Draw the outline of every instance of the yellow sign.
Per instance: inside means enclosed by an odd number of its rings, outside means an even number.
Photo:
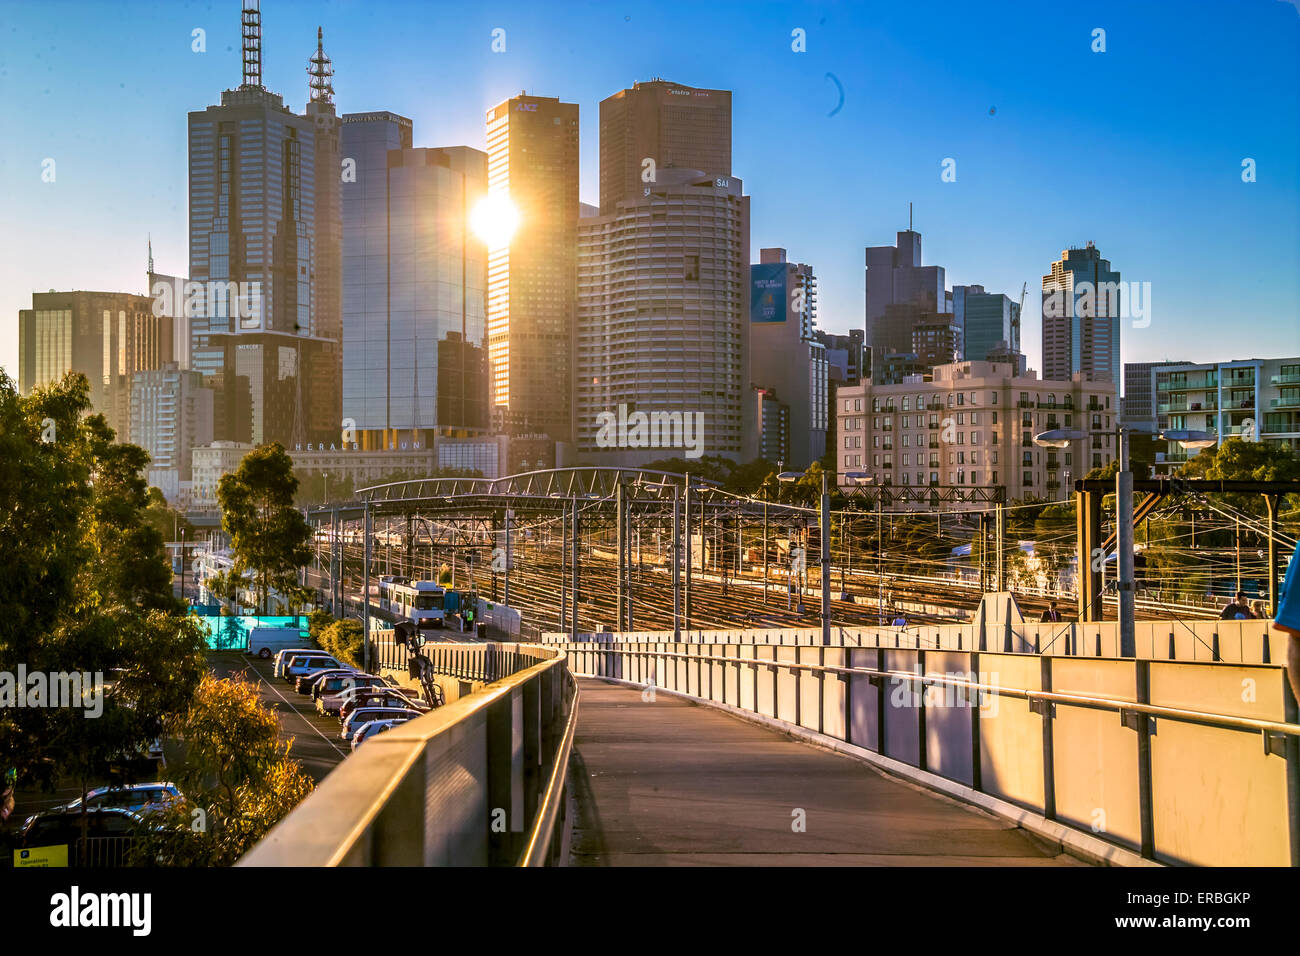
[[[68,845],[62,845],[17,849],[13,851],[15,867],[33,867],[44,868],[68,866]]]

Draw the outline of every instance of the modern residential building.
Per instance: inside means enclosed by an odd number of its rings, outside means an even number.
[[[774,389],[788,409],[788,452],[784,459],[792,468],[804,468],[825,455],[828,408],[828,365],[825,345],[816,338],[816,279],[811,266],[789,262],[784,248],[767,248],[760,250],[760,262],[750,266],[751,298],[749,335],[750,381],[760,389]]]
[[[945,270],[942,266],[921,266],[921,234],[910,229],[897,233],[896,246],[868,247],[865,252],[866,344],[872,348],[874,360],[886,352],[907,353],[912,347],[911,330],[922,312],[952,312],[952,297],[946,290]],[[890,310],[890,306],[906,306],[911,308]]]
[[[819,330],[814,331],[814,338],[825,347],[828,366],[828,380],[842,385],[857,385],[870,374],[870,350],[864,346],[865,332],[861,329],[852,329],[846,334],[834,334]]]
[[[1069,380],[1074,373],[1082,371],[1098,382],[1120,383],[1120,314],[1121,310],[1120,275],[1089,241],[1084,248],[1073,247],[1062,252],[1060,260],[1052,263],[1051,271],[1042,277],[1042,335],[1044,375],[1049,380]]]
[[[344,414],[363,448],[433,447],[436,436],[483,434],[489,428],[486,334],[486,246],[469,229],[470,212],[486,192],[486,153],[467,147],[429,148],[385,148],[409,135],[410,125],[392,114],[362,114],[356,123],[352,114],[345,116],[343,148],[358,147],[358,182],[344,184],[345,255]],[[383,162],[381,169],[360,170],[362,163]]]
[[[89,379],[92,409],[103,414],[120,439],[125,440],[131,431],[131,387],[136,371],[159,368],[173,358],[172,319],[154,314],[151,297],[113,292],[76,291],[52,292],[32,294],[32,309],[19,311],[19,388],[28,395],[33,388],[60,380],[68,371],[80,372]]]
[[[787,462],[791,462],[790,410],[789,405],[782,401],[774,389],[755,388],[758,401],[757,419],[759,430],[758,457],[783,468]]]
[[[915,352],[889,352],[873,359],[874,368],[869,379],[872,383],[881,385],[890,384],[898,384],[907,379],[918,377],[925,377],[931,374],[933,366],[924,363]]]
[[[213,392],[204,386],[202,373],[180,368],[178,363],[168,362],[158,369],[137,371],[132,379],[130,442],[143,448],[151,457],[148,473],[148,482],[163,491],[169,502],[175,503],[179,495],[181,484],[192,480],[192,448],[209,444],[213,441]]]
[[[642,195],[646,185],[655,181],[657,170],[679,168],[701,171],[723,179],[731,176],[732,144],[731,92],[726,90],[697,89],[657,78],[647,82],[639,82],[603,100],[600,105],[600,212],[606,216],[615,212],[618,202]]]
[[[1091,381],[1081,372],[1067,382],[1043,381],[1031,372],[1017,376],[1011,367],[991,362],[965,361],[936,367],[931,381],[914,375],[897,384],[879,385],[870,382],[837,391],[837,473],[846,492],[858,484],[846,474],[860,471],[881,485],[938,486],[992,490],[1003,486],[1008,500],[1064,498],[1071,479],[1109,462],[1116,452],[1115,433],[1118,410],[1115,386]],[[1078,430],[1086,435],[1066,450],[1035,446],[1033,436],[1054,428]]]
[[[962,330],[951,314],[939,313],[923,313],[916,324],[912,326],[911,352],[916,354],[920,363],[928,368],[961,360],[963,344]]]
[[[252,5],[244,11],[243,81],[238,88],[222,92],[220,104],[189,113],[189,276],[206,290],[192,318],[191,368],[200,371],[215,392],[216,434],[224,440],[291,443],[338,432],[339,422],[311,420],[310,386],[334,372],[333,342],[319,328],[316,267],[316,118],[296,114],[261,82],[260,13]]]
[[[750,311],[749,202],[737,177],[721,179],[700,171],[660,170],[658,181],[641,194],[619,202],[614,213],[580,220],[576,409],[577,454],[589,463],[638,465],[661,458],[713,455],[749,461],[756,453],[749,361]],[[632,417],[658,415],[652,428],[637,430]]]
[[[362,448],[393,448],[400,440],[413,441],[410,435],[398,436],[390,414],[390,331],[393,319],[389,293],[390,271],[389,239],[390,223],[389,152],[411,149],[413,142],[412,120],[384,110],[342,115],[339,150],[351,162],[341,177],[342,258],[342,417],[346,425],[356,428],[356,441]]]
[[[1121,401],[1121,423],[1137,431],[1155,433],[1158,429],[1153,370],[1163,366],[1179,366],[1191,364],[1181,360],[1167,360],[1158,362],[1123,363],[1123,391]]]
[[[1213,433],[1221,441],[1232,437],[1278,444],[1300,450],[1300,356],[1267,359],[1248,359],[1209,363],[1160,364],[1150,369],[1150,388],[1155,397],[1156,429],[1191,430]],[[1169,441],[1165,452],[1157,452],[1156,470],[1163,473],[1186,462],[1189,452]]]
[[[487,320],[492,403],[501,410],[495,414],[511,435],[543,433],[560,442],[572,442],[573,418],[572,398],[578,216],[579,133],[577,105],[522,93],[495,106],[487,112],[488,194],[507,198],[517,212],[518,224],[508,244],[489,251]]]
[[[219,440],[206,445],[194,446],[191,451],[191,482],[189,506],[194,511],[210,511],[218,509],[217,490],[222,475],[237,470],[242,460],[255,446],[250,443]]]

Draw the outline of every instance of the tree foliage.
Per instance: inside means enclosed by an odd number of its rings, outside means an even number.
[[[136,446],[113,444],[114,434],[101,415],[90,415],[89,384],[84,375],[72,374],[23,398],[10,378],[0,373],[0,569],[0,607],[0,671],[103,675],[103,713],[93,718],[85,707],[0,707],[0,768],[15,768],[21,786],[51,786],[59,775],[82,782],[103,778],[158,737],[167,716],[184,709],[202,674],[204,646],[199,630],[182,616],[181,604],[172,596],[172,577],[160,532],[148,521],[149,489],[142,476],[149,456]]]
[[[262,445],[247,454],[236,471],[222,476],[218,486],[217,497],[222,510],[222,528],[231,537],[232,570],[238,579],[251,570],[260,608],[265,614],[271,588],[290,595],[297,592],[296,573],[310,561],[310,525],[293,504],[299,481],[293,476],[292,461],[280,444]]]
[[[150,817],[138,833],[132,851],[135,862],[181,866],[221,866],[233,864],[312,790],[311,781],[288,755],[292,742],[278,742],[278,721],[273,711],[261,704],[255,685],[243,679],[219,679],[209,675],[203,679],[188,710],[172,724],[171,731],[184,740],[184,756],[167,768],[185,799]]]

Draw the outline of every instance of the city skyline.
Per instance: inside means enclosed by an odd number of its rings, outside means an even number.
[[[972,19],[791,5],[786,33],[737,20],[732,5],[693,14],[689,32],[666,26],[660,8],[573,12],[562,24],[511,4],[441,22],[438,9],[398,5],[414,29],[393,36],[351,4],[265,4],[263,83],[296,111],[308,100],[306,67],[320,24],[335,73],[338,113],[392,109],[419,124],[416,146],[485,146],[483,112],[522,89],[580,106],[580,200],[599,202],[598,103],[619,90],[653,78],[734,93],[732,169],[753,199],[752,249],[780,245],[818,270],[820,327],[835,333],[863,327],[862,253],[903,229],[906,200],[916,202],[915,229],[926,237],[924,263],[945,266],[948,286],[977,283],[1017,300],[1019,283],[1034,287],[1061,250],[1093,240],[1131,283],[1151,282],[1150,325],[1121,324],[1122,361],[1212,358],[1224,352],[1214,335],[1233,317],[1233,355],[1278,355],[1298,352],[1297,114],[1285,45],[1300,32],[1298,10],[1276,0],[1251,0],[1228,22],[1213,18],[1210,4],[1181,6],[1179,23],[1109,4],[1083,14],[1037,11],[1031,31],[1020,5]],[[7,179],[21,184],[4,214],[13,242],[0,275],[0,365],[17,377],[17,314],[45,289],[142,292],[146,234],[161,272],[186,270],[185,114],[213,104],[240,80],[237,4],[198,12],[146,4],[126,5],[156,16],[143,37],[94,4],[63,3],[79,25],[62,42],[32,10],[18,9],[4,42],[0,79],[6,127],[16,132],[0,150]],[[79,67],[87,38],[117,45],[119,68],[96,70],[98,105],[87,112]],[[1034,71],[1049,66],[1086,85],[1096,109],[1059,117],[1051,105],[1070,88]],[[1030,367],[1043,372],[1038,296],[1028,296],[1021,337]],[[981,57],[954,67],[942,54],[944,37],[973,31],[986,44]],[[423,23],[440,29],[449,54],[435,66],[416,58]],[[135,119],[130,143],[155,143],[103,162],[104,149]],[[992,69],[998,50],[1016,50],[1018,67]],[[790,31],[805,30],[807,53],[793,52]],[[1096,27],[1107,29],[1107,51],[1091,52]],[[956,182],[941,181],[942,160],[955,158]],[[721,57],[707,54],[719,34],[733,39]],[[206,53],[191,51],[194,28],[205,29]],[[1130,95],[1134,82],[1149,90],[1146,111]],[[1241,181],[1245,157],[1257,164],[1256,182]],[[492,53],[494,29],[504,29],[505,53]],[[54,182],[41,182],[46,158],[56,163]],[[1231,43],[1237,31],[1252,35],[1251,47]],[[84,223],[69,242],[68,217]],[[1061,150],[1061,141],[1092,148]]]

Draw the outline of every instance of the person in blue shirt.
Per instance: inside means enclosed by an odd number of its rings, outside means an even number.
[[[1287,674],[1295,697],[1300,703],[1300,543],[1289,563],[1279,596],[1275,619],[1273,627],[1289,634],[1287,660]]]

